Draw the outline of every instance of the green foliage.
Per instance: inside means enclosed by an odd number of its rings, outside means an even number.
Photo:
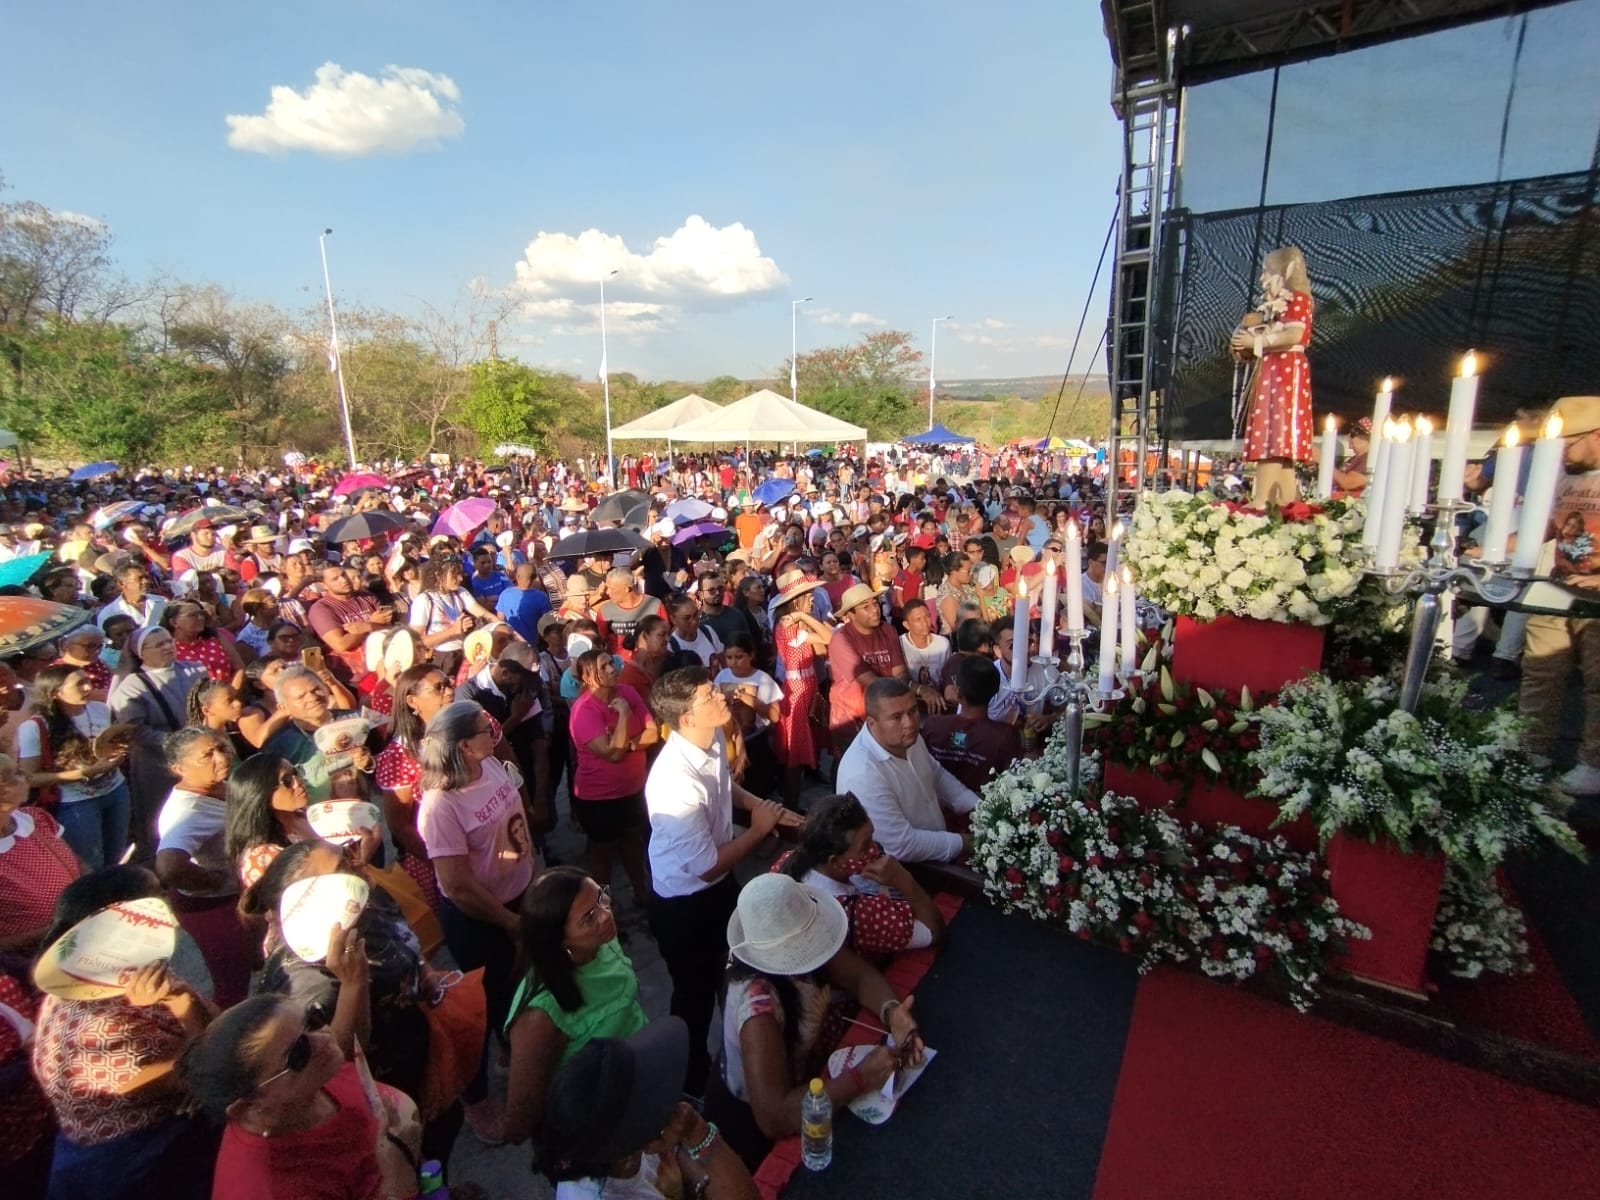
[[[562,377],[549,375],[514,359],[492,359],[472,364],[469,373],[469,385],[460,405],[461,424],[476,437],[479,454],[489,454],[497,443],[521,441],[543,449],[549,445],[551,432],[562,417],[561,401],[568,388],[562,385]]]

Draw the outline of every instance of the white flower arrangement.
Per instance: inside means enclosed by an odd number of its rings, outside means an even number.
[[[1267,513],[1172,490],[1142,494],[1130,520],[1121,558],[1132,567],[1142,597],[1172,613],[1207,621],[1226,615],[1286,623],[1329,624],[1348,607],[1362,586],[1360,535],[1366,516],[1361,500],[1332,500],[1317,506],[1299,504]],[[1422,557],[1418,535],[1410,531],[1401,554],[1406,561]]]
[[[1259,840],[1230,827],[1207,831],[1196,825],[1183,826],[1166,810],[1146,810],[1134,798],[1097,790],[1098,762],[1085,758],[1081,794],[1069,795],[1064,782],[1067,741],[1059,728],[1039,761],[1019,760],[986,784],[973,820],[973,861],[983,878],[986,894],[1003,909],[1062,924],[1082,940],[1102,942],[1141,956],[1141,971],[1165,961],[1195,961],[1208,976],[1242,981],[1263,972],[1275,972],[1297,1008],[1309,1008],[1327,959],[1345,938],[1369,936],[1365,929],[1340,916],[1319,858],[1294,853],[1282,839]]]
[[[1507,975],[1529,974],[1533,969],[1528,950],[1526,922],[1520,910],[1510,902],[1493,874],[1478,874],[1453,866],[1446,871],[1430,947],[1444,959],[1451,974],[1473,980],[1486,972]]]

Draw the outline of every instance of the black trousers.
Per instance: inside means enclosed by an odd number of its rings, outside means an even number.
[[[693,1096],[704,1096],[710,1065],[708,1035],[728,957],[726,934],[728,921],[735,909],[739,887],[731,873],[712,886],[688,896],[670,898],[653,895],[648,919],[673,983],[670,1012],[684,1020],[689,1032],[689,1053],[683,1091]]]

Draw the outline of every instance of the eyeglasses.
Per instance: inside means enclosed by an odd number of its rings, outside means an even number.
[[[285,1075],[299,1073],[306,1069],[311,1059],[312,1047],[309,1032],[302,1031],[289,1045],[284,1056],[284,1069],[279,1071],[258,1083],[252,1091],[259,1091]]]
[[[598,926],[600,910],[610,911],[612,907],[611,891],[608,885],[600,886],[596,904],[579,917],[577,922],[578,928],[586,930]]]

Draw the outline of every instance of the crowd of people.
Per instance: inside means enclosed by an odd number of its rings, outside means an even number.
[[[887,956],[939,942],[944,921],[906,864],[958,862],[971,846],[965,821],[987,776],[1033,747],[1056,714],[1007,687],[1012,656],[1037,651],[1038,611],[1026,647],[1012,645],[1018,583],[1064,567],[1065,539],[1081,539],[1087,619],[1096,624],[1107,555],[1099,478],[1056,456],[1015,451],[958,456],[629,458],[617,465],[621,494],[592,465],[522,460],[509,467],[396,465],[354,492],[314,463],[276,471],[10,478],[0,495],[0,594],[35,603],[0,670],[0,1046],[0,1167],[22,1196],[411,1196],[465,1129],[486,1144],[526,1143],[560,1195],[754,1194],[749,1172],[773,1141],[799,1132],[802,1093],[815,1075],[840,1107],[923,1054],[912,998],[895,994],[881,972]],[[176,919],[175,952],[103,988],[37,988],[35,965],[99,913],[159,897]],[[670,1016],[647,1017],[610,892],[619,865],[671,977]],[[849,1000],[875,1014],[892,1042],[835,1079],[822,1069]],[[556,865],[545,842],[565,816],[584,835],[583,863]],[[305,906],[329,894],[350,898],[350,914],[306,939]],[[719,1007],[721,1053],[707,1050]],[[793,845],[772,863],[774,833]]]

